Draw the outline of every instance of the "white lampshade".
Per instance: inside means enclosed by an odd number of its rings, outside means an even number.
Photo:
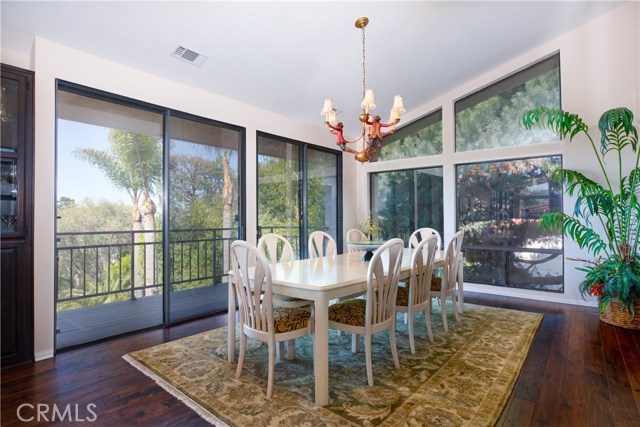
[[[398,95],[397,94],[394,98],[394,103],[392,109],[397,111],[399,115],[400,114],[406,111],[403,105],[403,100],[402,96]]]
[[[323,111],[322,109],[321,115],[325,115],[326,118],[328,114],[333,111],[332,99],[325,99],[324,104]]]
[[[389,119],[387,123],[394,123],[398,118],[399,120],[400,115],[399,111],[395,109],[392,109],[390,113],[390,115]]]
[[[361,104],[361,107],[367,112],[376,108],[374,96],[374,91],[371,89],[367,89],[365,92],[365,96]]]
[[[337,122],[337,118],[336,114],[334,110],[333,110],[327,114],[326,117],[326,122],[330,123],[332,126],[336,126]]]

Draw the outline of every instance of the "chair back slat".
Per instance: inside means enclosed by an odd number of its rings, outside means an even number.
[[[239,302],[240,320],[243,325],[260,332],[269,332],[272,315],[272,288],[271,273],[268,261],[259,252],[256,248],[243,241],[234,241],[231,246],[231,254],[234,277],[235,287]]]
[[[429,236],[434,235],[437,237],[437,247],[439,250],[442,246],[442,239],[440,233],[436,230],[432,228],[427,227],[423,227],[418,229],[413,232],[409,239],[408,247],[413,248],[417,247],[419,243]]]
[[[447,291],[455,287],[458,270],[463,257],[461,249],[464,235],[463,231],[455,233],[448,245],[445,257],[445,266],[443,269],[443,283],[446,287]]]
[[[386,321],[395,316],[397,289],[402,261],[404,242],[400,239],[391,239],[382,246],[378,248],[371,259],[367,275],[367,296],[366,315],[365,322],[369,325],[375,325]],[[388,260],[387,274],[385,275],[383,256],[385,256]]]
[[[357,228],[353,228],[348,230],[346,234],[347,248],[350,253],[355,252],[362,251],[356,247],[349,245],[349,242],[366,242],[369,240],[363,231]]]
[[[291,261],[295,259],[295,256],[293,248],[290,242],[284,237],[278,234],[272,233],[263,235],[258,241],[257,247],[261,254],[272,264]]]
[[[314,231],[309,235],[308,245],[309,257],[310,259],[337,255],[337,247],[335,241],[331,235],[323,231]]]
[[[430,291],[433,268],[433,263],[437,247],[437,236],[431,235],[418,243],[412,256],[409,295],[409,300],[412,305],[417,305],[427,301],[430,296]]]

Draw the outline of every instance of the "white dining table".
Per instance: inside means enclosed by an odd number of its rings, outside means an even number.
[[[271,266],[273,293],[315,301],[314,358],[315,400],[316,406],[326,406],[329,402],[328,381],[329,377],[328,348],[328,309],[330,300],[360,294],[366,291],[368,262],[362,261],[362,253],[351,253],[333,256],[280,263]],[[235,287],[233,283],[233,274],[230,273],[228,321],[228,361],[233,362],[235,357],[236,307]],[[412,250],[404,248],[400,279],[405,279],[410,275]],[[434,268],[442,267],[444,260],[444,251],[438,251],[434,260]],[[383,256],[385,270],[389,260]]]

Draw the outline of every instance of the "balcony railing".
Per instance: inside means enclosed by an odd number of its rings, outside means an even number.
[[[162,232],[140,231],[79,232],[58,233],[57,258],[57,303],[73,302],[77,305],[93,305],[161,293],[163,288],[163,252]],[[169,277],[172,291],[219,284],[223,282],[230,268],[230,243],[237,238],[237,228],[212,228],[206,229],[171,230],[169,248]]]

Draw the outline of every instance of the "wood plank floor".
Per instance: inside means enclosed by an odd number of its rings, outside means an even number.
[[[497,425],[503,426],[640,426],[640,332],[614,328],[599,321],[595,308],[548,303],[481,294],[465,293],[465,302],[545,313],[544,318],[513,393]],[[113,426],[206,426],[206,422],[148,378],[142,375],[120,357],[126,353],[226,325],[226,315],[219,315],[170,327],[117,338],[59,354],[53,359],[3,369],[1,383],[1,426],[72,425]],[[70,403],[72,412],[78,403],[78,418],[92,417],[85,409],[89,403],[95,404],[96,422],[50,423],[43,419],[25,423],[16,416],[17,407],[24,403],[56,405],[62,410]],[[23,406],[22,417],[36,416],[36,411]]]

